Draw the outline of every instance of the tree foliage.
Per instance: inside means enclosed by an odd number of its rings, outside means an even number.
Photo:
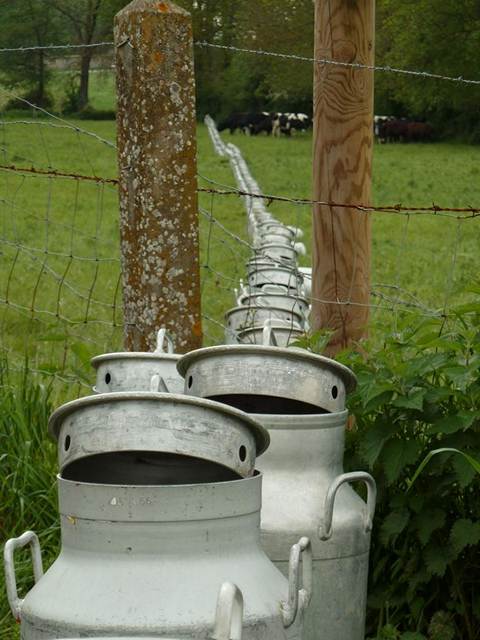
[[[471,79],[480,79],[478,71],[478,53],[480,45],[480,3],[475,0],[404,0],[400,2],[392,0],[377,0],[376,57],[378,63],[407,69],[424,70],[438,74]],[[406,116],[422,117],[431,121],[445,133],[460,132],[468,133],[475,141],[480,141],[480,127],[478,121],[478,105],[480,101],[480,87],[471,85],[379,72],[376,76],[376,112]]]
[[[13,48],[21,46],[43,46],[56,43],[59,35],[59,26],[54,11],[41,0],[17,0],[14,2],[0,3],[0,21],[3,27],[0,36],[0,47],[5,48]],[[47,65],[48,55],[44,50],[21,53],[17,52],[8,52],[0,55],[0,70],[3,76],[9,84],[19,85],[33,102],[41,106],[46,106],[49,101],[47,90],[47,84],[51,73]]]
[[[312,63],[237,52],[228,47],[246,48],[313,57],[314,18],[312,0],[177,0],[192,16],[195,40],[218,44],[226,49],[195,46],[198,115],[202,118],[206,111],[219,118],[230,112],[253,110],[312,111]],[[480,5],[477,0],[376,0],[376,62],[381,65],[426,71],[451,76],[478,79],[477,61],[480,42]],[[102,39],[112,40],[113,17],[128,1],[118,0],[0,0],[0,18],[4,27],[0,36],[0,47],[69,42],[76,44],[89,44]],[[480,141],[478,110],[480,87],[378,71],[375,77],[376,113],[424,119],[432,122],[439,134],[466,133],[472,141]],[[49,78],[49,59],[54,54],[37,52],[30,54],[1,54],[0,71],[9,83],[15,82],[24,91],[44,101]],[[98,54],[97,49],[86,48],[79,51],[78,74],[74,96],[77,109],[82,109],[88,104],[88,73],[92,57]]]

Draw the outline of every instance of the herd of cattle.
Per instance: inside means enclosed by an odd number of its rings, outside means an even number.
[[[292,132],[304,132],[312,126],[312,118],[304,113],[291,113],[263,112],[233,113],[218,124],[218,131],[229,130],[232,135],[236,130],[248,135],[258,135],[262,133],[275,136],[291,136]],[[398,118],[394,116],[376,116],[374,118],[374,131],[377,141],[381,143],[394,142],[427,142],[433,140],[434,129],[429,123],[412,121],[405,118]]]
[[[394,116],[380,116],[376,115],[374,118],[374,131],[376,139],[381,143],[396,142],[428,142],[432,140],[434,132],[433,127],[428,123],[409,120],[405,118],[398,118]]]
[[[218,124],[218,131],[229,129],[231,134],[238,130],[248,135],[257,135],[264,132],[268,135],[278,136],[283,135],[290,136],[293,131],[305,131],[311,127],[312,123],[311,117],[303,113],[254,112],[248,113],[234,113]]]

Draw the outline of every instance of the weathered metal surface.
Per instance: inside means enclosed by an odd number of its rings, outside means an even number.
[[[298,256],[297,252],[293,246],[289,244],[262,244],[256,254],[261,258],[263,257],[270,258],[281,263],[296,263]]]
[[[153,352],[121,352],[105,354],[94,357],[91,361],[92,366],[96,369],[96,383],[93,389],[97,393],[104,393],[124,391],[150,391],[152,376],[157,375],[161,377],[169,393],[183,393],[184,382],[177,371],[176,364],[181,355],[173,353],[173,346],[164,331],[160,330],[157,337],[157,349]]]
[[[363,640],[367,590],[368,564],[371,525],[375,506],[375,484],[370,475],[363,473],[343,474],[344,435],[348,412],[319,415],[253,415],[270,431],[271,443],[268,451],[257,463],[264,476],[262,495],[262,543],[269,556],[283,572],[287,574],[290,548],[302,531],[311,539],[313,555],[313,597],[305,618],[305,640],[318,640],[318,629],[322,630],[321,640]],[[364,503],[347,483],[354,481],[366,482],[368,486],[368,504]]]
[[[266,320],[280,320],[288,325],[301,330],[304,324],[304,318],[301,312],[267,305],[261,305],[257,306],[241,306],[230,309],[225,315],[226,328],[232,331],[238,332],[244,329],[256,327],[263,327]]]
[[[265,222],[261,222],[257,227],[259,235],[262,235],[266,233],[274,233],[278,235],[282,235],[289,238],[292,242],[303,238],[303,231],[297,227],[289,226],[283,224],[277,221],[273,220],[268,220]]]
[[[245,401],[245,410],[253,412],[253,406],[270,406],[270,410],[260,409],[256,413],[287,413],[282,409],[287,403],[297,408],[296,413],[309,413],[336,412],[344,409],[346,394],[355,388],[356,378],[348,368],[332,360],[301,349],[286,349],[270,346],[242,345],[230,345],[205,348],[187,354],[179,360],[178,370],[186,379],[185,393],[199,397],[218,398],[230,405],[242,407]]]
[[[300,338],[305,335],[305,330],[292,323],[280,320],[272,319],[269,329],[269,338],[266,342],[264,328],[266,327],[259,326],[241,330],[237,334],[237,341],[242,344],[263,345],[271,345],[282,348],[286,348],[294,343]]]
[[[309,306],[307,299],[301,296],[296,296],[288,295],[285,288],[274,285],[265,285],[260,292],[250,292],[247,290],[242,291],[237,299],[237,304],[248,307],[252,306],[273,307],[295,312],[300,314],[305,318],[308,316]]]
[[[261,234],[258,241],[255,245],[260,247],[265,244],[281,244],[289,246],[293,246],[294,241],[290,235],[277,234],[273,232],[270,233],[266,232]]]
[[[300,640],[304,611],[307,605],[309,593],[304,594],[298,583],[299,563],[295,561],[287,579],[277,570],[261,548],[259,531],[261,496],[261,475],[249,479],[199,485],[135,487],[74,482],[58,477],[62,538],[62,551],[43,577],[26,596],[20,611],[23,640],[50,640],[61,637],[136,637],[141,636],[206,640],[220,630],[218,640],[227,640],[221,632],[228,625],[222,624],[215,623],[215,606],[221,586],[226,578],[240,589],[246,602],[242,632],[244,640]],[[292,554],[296,560],[298,548],[309,549],[309,541],[302,538]],[[294,601],[292,626],[283,614]],[[310,569],[308,554],[303,559],[307,588]],[[220,623],[226,623],[229,611],[220,615]],[[234,626],[238,634],[240,627],[238,620]]]
[[[254,471],[256,454],[261,454],[268,445],[268,433],[256,422],[243,413],[221,404],[187,396],[162,393],[136,392],[125,392],[94,395],[67,403],[53,413],[49,422],[49,433],[58,440],[58,457],[61,471],[84,458],[108,453],[133,452],[142,453],[161,452],[209,461],[227,468],[242,476],[250,476]],[[185,458],[185,466],[190,464],[189,458]]]
[[[287,287],[301,294],[303,290],[303,275],[295,269],[289,269],[282,267],[272,267],[264,266],[250,272],[248,276],[248,282],[251,287],[261,287],[266,284],[275,284]]]
[[[191,20],[189,14],[169,1],[135,0],[117,14],[115,21],[116,64],[118,104],[117,119],[120,186],[121,249],[122,257],[125,343],[126,351],[148,351],[154,349],[157,326],[166,326],[174,337],[177,351],[182,353],[201,345],[201,332],[196,175],[196,142],[195,95]]]

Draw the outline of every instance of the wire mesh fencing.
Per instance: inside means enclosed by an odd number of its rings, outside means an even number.
[[[114,122],[68,120],[2,88],[0,106],[15,99],[25,107],[22,113],[0,110],[0,316],[1,348],[11,367],[21,367],[26,360],[31,369],[86,386],[91,382],[90,356],[122,348],[122,303],[115,134]],[[236,304],[242,280],[246,280],[246,265],[255,249],[248,231],[249,214],[271,214],[286,225],[303,230],[306,255],[298,257],[298,267],[309,268],[311,243],[310,138],[301,134],[288,140],[236,135],[235,142],[240,153],[231,164],[231,148],[211,126],[213,145],[204,126],[199,126],[199,217],[201,244],[202,307],[204,344],[217,344],[225,341],[225,312]],[[381,339],[382,332],[393,331],[404,316],[436,317],[441,322],[452,315],[459,304],[476,303],[479,264],[476,237],[480,202],[470,202],[446,167],[444,180],[457,189],[451,205],[437,200],[438,178],[422,159],[417,180],[431,185],[431,201],[403,201],[409,194],[409,156],[391,172],[394,180],[406,185],[401,201],[380,200],[386,175],[379,164],[374,175],[378,203],[322,203],[373,217],[372,280],[370,306],[372,334]],[[477,85],[477,80],[378,66],[372,70],[420,76],[427,80]],[[229,47],[240,55],[283,56],[299,63],[333,64],[337,61],[317,60],[273,52]],[[196,47],[218,47],[212,43],[197,42]],[[354,304],[348,298],[340,304]]]

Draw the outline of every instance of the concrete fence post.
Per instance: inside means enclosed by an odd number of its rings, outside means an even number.
[[[121,250],[125,331],[125,349],[130,350],[154,350],[156,343],[156,332],[162,325],[172,334],[177,352],[181,353],[201,346],[201,333],[198,212],[197,203],[195,93],[192,28],[190,14],[168,1],[134,0],[115,17],[116,68],[117,72],[117,129],[120,194]]]

